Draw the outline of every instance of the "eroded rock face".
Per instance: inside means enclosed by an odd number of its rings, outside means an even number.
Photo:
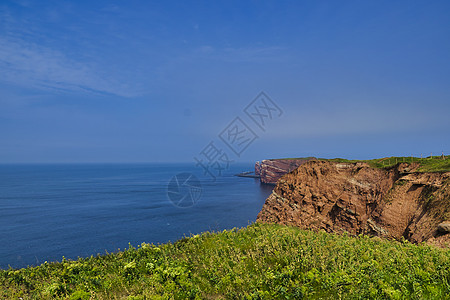
[[[414,167],[406,164],[401,164],[389,169],[375,169],[364,163],[338,163],[314,160],[303,164],[298,168],[280,179],[258,216],[257,221],[262,222],[272,222],[296,226],[305,229],[325,230],[329,232],[341,232],[345,231],[351,234],[367,234],[398,239],[404,238],[417,243],[428,241],[438,245],[445,240],[450,240],[447,235],[437,229],[439,224],[450,219],[450,173],[404,173]]]
[[[443,234],[447,233],[450,233],[450,222],[448,221],[444,221],[446,222],[439,223],[437,228],[438,232],[445,233]]]
[[[258,161],[255,164],[255,172],[254,170],[255,176],[261,176],[261,163],[262,162]]]
[[[294,170],[301,165],[316,158],[307,158],[303,159],[276,159],[264,160],[260,162],[255,162],[255,175],[260,176],[260,182],[266,184],[271,184],[275,185],[278,180],[284,175]]]

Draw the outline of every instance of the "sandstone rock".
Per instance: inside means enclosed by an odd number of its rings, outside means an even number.
[[[261,162],[257,161],[255,164],[255,176],[260,176],[261,174]]]
[[[450,233],[450,221],[445,221],[443,222],[439,224],[438,223],[437,230],[441,233]]]
[[[255,175],[260,176],[260,182],[266,184],[271,184],[275,185],[278,180],[284,175],[294,170],[299,166],[316,158],[306,158],[302,159],[276,159],[264,160],[260,162],[255,162]]]
[[[289,225],[297,226],[304,229],[323,230],[330,232],[340,232],[345,231],[351,234],[366,234],[397,239],[405,238],[416,243],[423,242],[436,237],[438,244],[444,244],[437,235],[437,228],[442,219],[447,219],[450,211],[450,172],[444,173],[404,173],[405,166],[400,164],[388,169],[375,169],[364,163],[338,163],[323,161],[313,160],[300,165],[296,170],[285,175],[279,180],[272,193],[266,201],[257,218],[257,222],[272,222]],[[445,230],[450,230],[450,221]]]

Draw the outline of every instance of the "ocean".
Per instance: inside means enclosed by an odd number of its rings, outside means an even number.
[[[237,227],[243,227],[254,222],[266,199],[272,191],[272,187],[261,185],[258,179],[237,177],[232,175],[254,169],[253,163],[234,163],[214,180],[193,164],[156,164],[20,164],[0,165],[0,268],[5,269],[9,267],[18,268],[61,260],[63,256],[69,260],[128,248],[129,244],[136,246],[143,242],[156,244],[174,241],[183,237],[207,231],[220,231]]]

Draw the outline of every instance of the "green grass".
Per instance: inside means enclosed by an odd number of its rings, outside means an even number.
[[[450,172],[450,157],[445,155],[443,160],[441,156],[432,158],[428,157],[427,158],[411,157],[389,157],[376,159],[366,160],[351,160],[339,158],[329,159],[320,158],[319,160],[323,160],[337,162],[350,163],[363,162],[368,163],[371,167],[378,168],[386,168],[394,166],[398,163],[417,163],[421,166],[416,170],[419,172]]]
[[[365,236],[354,237],[301,230],[297,228],[275,225],[253,224],[244,229],[204,234],[157,246],[144,244],[136,249],[132,247],[122,252],[89,258],[81,258],[76,261],[65,260],[17,270],[11,269],[0,272],[0,299],[45,299],[56,298],[79,299],[300,299],[450,299],[450,251],[421,245],[382,240]]]
[[[441,156],[425,157],[427,158],[414,157],[408,156],[410,157],[389,157],[366,160],[352,160],[341,158],[325,159],[327,158],[318,158],[318,160],[322,160],[335,162],[350,163],[354,163],[361,162],[368,163],[371,167],[378,168],[388,168],[394,166],[399,163],[419,163],[420,167],[415,171],[420,172],[450,172],[450,156],[444,156],[444,160]],[[277,160],[289,160],[308,159],[312,159],[315,157],[300,157],[298,158],[282,158]]]
[[[427,158],[422,160],[424,161],[420,161],[421,166],[418,171],[425,172],[446,172],[450,171],[450,157],[446,156],[444,161],[442,158],[432,158],[434,159]]]

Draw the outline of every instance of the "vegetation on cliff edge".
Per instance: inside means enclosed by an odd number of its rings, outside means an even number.
[[[366,160],[352,160],[341,158],[325,159],[327,158],[318,158],[318,160],[322,160],[326,161],[346,163],[355,163],[359,162],[368,163],[371,167],[376,168],[388,168],[394,166],[399,163],[417,163],[421,166],[416,170],[419,172],[450,172],[450,156],[437,156],[421,158],[417,157],[409,156],[411,157],[389,157]],[[277,160],[288,160],[311,159],[316,159],[313,157],[302,157],[297,158],[288,158],[274,159]]]
[[[354,237],[301,230],[297,228],[278,225],[254,224],[246,228],[213,233],[208,232],[171,243],[156,246],[147,244],[116,253],[87,258],[81,258],[75,261],[65,260],[17,270],[13,269],[0,271],[0,299],[46,299],[55,298],[80,299],[302,299],[355,298],[359,299],[450,298],[450,251],[423,245],[414,245],[407,242],[402,243],[364,236]]]
[[[450,156],[435,156],[433,157],[420,158],[418,157],[389,157],[376,159],[366,160],[351,160],[339,158],[331,159],[324,159],[320,158],[319,160],[323,160],[337,162],[343,162],[350,163],[363,162],[368,163],[371,167],[378,168],[386,168],[394,166],[399,163],[417,163],[421,166],[416,170],[419,172],[450,172]]]

